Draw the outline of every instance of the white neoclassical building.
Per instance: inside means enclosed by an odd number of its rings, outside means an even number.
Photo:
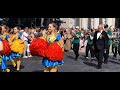
[[[112,28],[115,28],[116,26],[116,18],[59,18],[62,20],[66,22],[67,23],[64,23],[60,26],[63,27],[68,28],[68,27],[72,28],[73,26],[73,28],[77,26],[79,26],[81,28],[88,29],[89,28],[93,28],[97,29],[98,25],[101,24],[108,24],[110,27],[112,24]]]

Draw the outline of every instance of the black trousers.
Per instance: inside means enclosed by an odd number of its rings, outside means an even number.
[[[114,55],[114,57],[117,57],[117,52],[120,56],[120,46],[116,46],[112,48],[114,49],[112,51]]]
[[[104,50],[96,50],[95,52],[96,54],[95,55],[98,61],[98,67],[101,67],[103,62],[104,52]]]
[[[120,46],[118,46],[118,52],[120,56]]]
[[[108,62],[108,58],[110,46],[109,46],[106,51],[106,53],[104,53],[104,62],[107,63]]]
[[[110,44],[108,47],[108,54],[109,56],[110,48]]]
[[[112,44],[112,52],[114,55],[114,46]]]
[[[94,56],[94,48],[93,50],[92,45],[87,44],[86,49],[86,57],[88,57],[88,56],[89,50],[91,55],[92,59]]]
[[[73,50],[75,54],[76,57],[80,56],[79,55],[79,43],[74,43],[73,46]]]

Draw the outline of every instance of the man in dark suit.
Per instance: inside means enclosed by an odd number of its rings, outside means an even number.
[[[96,57],[98,61],[98,69],[101,69],[104,55],[104,52],[105,54],[108,47],[108,41],[109,39],[107,34],[103,29],[103,25],[99,25],[98,27],[98,31],[96,31],[94,37],[93,41],[95,50]],[[105,62],[107,62],[106,60]]]

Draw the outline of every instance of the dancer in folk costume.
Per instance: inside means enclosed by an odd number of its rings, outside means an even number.
[[[3,45],[1,37],[0,40],[0,52],[3,51]],[[0,54],[0,67],[2,63],[2,56]]]
[[[37,39],[33,40],[30,46],[30,50],[32,55],[34,56],[38,56],[43,57],[42,65],[44,66],[44,72],[57,72],[58,70],[58,65],[60,65],[64,64],[63,57],[64,52],[62,51],[64,50],[63,47],[63,41],[60,34],[57,31],[58,26],[54,23],[50,23],[48,28],[48,32],[42,32],[43,36],[42,34],[42,37],[38,37]]]
[[[9,28],[8,34],[9,32],[10,39],[12,42],[12,37],[13,39],[14,31],[12,27],[10,30]]]
[[[20,60],[23,56],[25,44],[24,43],[24,38],[23,40],[22,35],[23,34],[19,33],[19,28],[18,27],[14,27],[14,34],[12,38],[12,43],[11,47],[12,53],[15,59],[17,59],[17,66],[16,64],[17,72],[21,71],[20,70],[20,68],[21,60]]]
[[[10,39],[9,34],[7,32],[7,26],[5,25],[4,24],[1,28],[1,33],[0,37],[3,43],[4,49],[1,53],[2,59],[1,68],[3,71],[10,72],[10,68],[9,70],[6,63],[6,61],[11,61],[14,67],[16,66],[16,65],[13,59],[14,57],[12,54],[10,47],[10,46],[12,43]]]
[[[63,46],[64,42],[62,38],[61,39],[61,34],[57,33],[58,28],[57,24],[53,23],[50,23],[48,27],[48,34],[46,38],[48,46],[48,47],[46,51],[46,57],[43,58],[42,64],[44,67],[44,72],[57,72],[58,70],[58,66],[64,64],[63,58],[64,54],[64,44]]]

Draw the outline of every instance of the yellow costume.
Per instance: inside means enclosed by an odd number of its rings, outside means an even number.
[[[12,41],[13,41],[11,46],[11,50],[14,52],[15,52],[19,54],[23,54],[25,45],[23,42],[23,40],[19,39],[19,35],[17,34],[13,36]]]

